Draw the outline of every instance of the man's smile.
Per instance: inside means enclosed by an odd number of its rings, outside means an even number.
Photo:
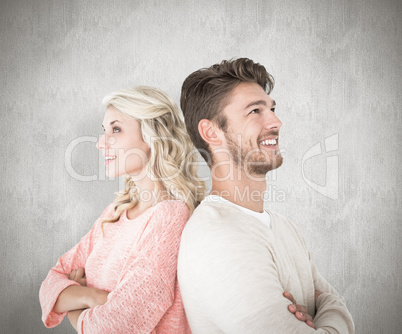
[[[273,146],[277,145],[277,138],[273,138],[275,139],[266,139],[259,142],[259,145],[266,146]]]

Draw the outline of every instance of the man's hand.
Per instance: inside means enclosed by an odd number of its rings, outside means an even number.
[[[298,320],[303,321],[309,326],[315,329],[316,328],[314,324],[313,319],[307,312],[307,311],[306,307],[302,305],[298,305],[292,295],[288,292],[284,292],[283,294],[285,298],[289,299],[292,303],[292,304],[288,306],[288,310],[295,315],[295,316]],[[317,294],[316,293],[316,298],[318,298]]]
[[[86,281],[85,272],[84,268],[81,268],[81,267],[76,270],[72,270],[68,278],[71,280],[75,281],[81,285],[82,286],[86,286]]]

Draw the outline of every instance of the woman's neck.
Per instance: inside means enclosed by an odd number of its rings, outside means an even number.
[[[137,190],[136,195],[138,201],[137,202],[136,206],[132,208],[127,211],[127,217],[130,219],[134,219],[139,216],[151,207],[164,200],[169,199],[165,191],[160,189],[161,188],[156,182],[151,180],[147,175],[138,180],[134,179],[132,180],[135,182]]]

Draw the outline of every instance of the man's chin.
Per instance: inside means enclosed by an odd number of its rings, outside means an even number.
[[[283,161],[283,157],[279,153],[274,160],[274,161],[271,165],[271,169],[269,170],[273,170],[278,168],[282,165]]]
[[[271,162],[265,164],[261,162],[257,162],[256,164],[251,164],[248,168],[248,173],[253,176],[259,177],[264,176],[270,171],[278,168],[282,165],[283,161],[283,157],[281,155],[277,155],[273,161],[269,161]]]

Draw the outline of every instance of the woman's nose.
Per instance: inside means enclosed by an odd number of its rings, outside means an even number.
[[[106,138],[106,136],[107,135],[103,134],[98,141],[96,145],[96,148],[100,150],[106,149],[108,145]]]

